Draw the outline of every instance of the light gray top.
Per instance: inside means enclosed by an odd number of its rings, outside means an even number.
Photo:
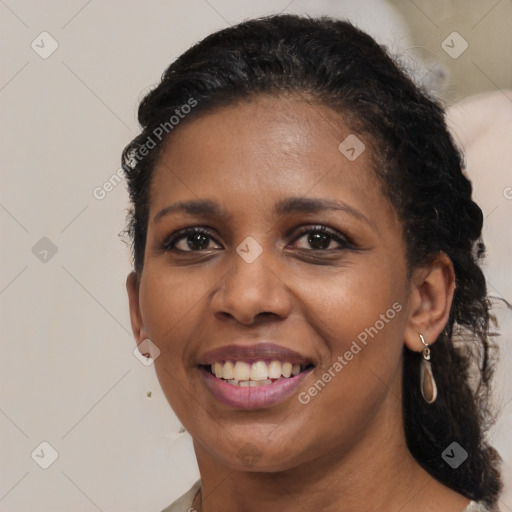
[[[200,480],[198,480],[186,493],[168,507],[160,512],[196,512],[192,507],[193,500],[200,489]],[[483,505],[473,501],[471,501],[469,505],[461,512],[492,512],[488,508]]]

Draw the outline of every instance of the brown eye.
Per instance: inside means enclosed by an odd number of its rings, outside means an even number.
[[[186,239],[188,246],[191,250],[203,250],[207,248],[209,244],[209,236],[202,233],[193,233],[186,235],[185,239]]]
[[[319,232],[308,233],[307,242],[315,249],[327,249],[331,242],[331,236],[325,233]]]
[[[194,228],[188,228],[180,231],[172,235],[163,245],[163,249],[167,251],[184,252],[195,252],[205,250],[207,250],[210,243],[213,239],[210,234],[209,231],[203,228],[196,227]],[[177,245],[181,242],[181,247]]]
[[[310,250],[318,250],[323,251],[328,249],[333,241],[337,242],[339,247],[335,247],[330,250],[340,250],[351,246],[347,239],[340,234],[324,226],[316,226],[314,227],[303,230],[297,240],[304,238],[312,249]]]

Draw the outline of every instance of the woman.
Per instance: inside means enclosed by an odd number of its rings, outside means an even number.
[[[167,511],[230,511],[291,510],[455,512],[495,509],[500,491],[499,457],[483,438],[489,420],[485,400],[495,355],[489,335],[490,312],[484,277],[477,263],[483,254],[481,209],[471,200],[471,185],[462,172],[462,159],[445,126],[442,109],[417,87],[372,38],[344,21],[281,15],[248,21],[209,36],[179,57],[166,71],[159,85],[144,98],[138,112],[143,131],[126,147],[123,155],[132,203],[129,231],[133,241],[134,270],[127,279],[132,327],[137,344],[154,357],[158,379],[173,410],[192,437],[202,480]],[[471,363],[477,363],[478,383],[469,382]]]

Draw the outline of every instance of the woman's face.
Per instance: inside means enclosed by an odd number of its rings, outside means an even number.
[[[139,343],[147,337],[161,350],[154,362],[158,378],[171,407],[193,438],[200,453],[231,468],[278,472],[327,455],[348,453],[363,438],[377,439],[400,427],[401,355],[409,306],[410,290],[401,227],[371,168],[370,141],[359,135],[358,139],[331,109],[292,98],[260,97],[249,103],[220,108],[179,125],[165,147],[152,179],[145,260],[138,290],[131,289],[132,317],[140,317]],[[202,233],[171,238],[179,231],[199,227]],[[218,377],[211,374],[211,365],[217,368]]]

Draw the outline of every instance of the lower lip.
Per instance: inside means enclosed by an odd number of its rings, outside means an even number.
[[[273,382],[272,384],[250,387],[243,387],[230,384],[224,380],[216,377],[204,368],[200,368],[200,373],[208,389],[218,400],[226,405],[236,408],[249,410],[267,408],[279,404],[295,393],[298,388],[305,378],[312,370],[312,368],[304,371],[295,376]]]

